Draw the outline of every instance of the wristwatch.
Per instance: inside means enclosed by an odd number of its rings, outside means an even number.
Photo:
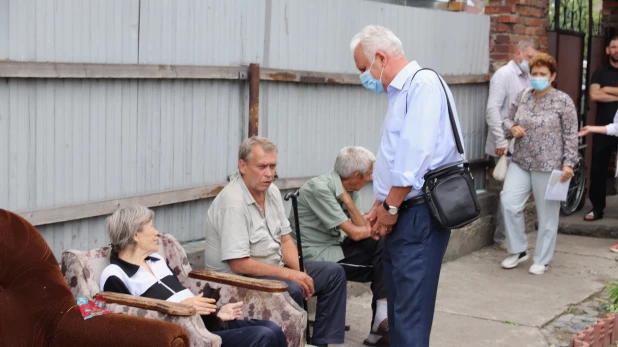
[[[387,211],[390,215],[396,215],[398,212],[399,208],[394,206],[391,206],[386,203],[386,201],[384,201],[383,204],[383,206]]]

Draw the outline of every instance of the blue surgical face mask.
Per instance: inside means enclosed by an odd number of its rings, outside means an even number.
[[[536,91],[541,92],[545,90],[549,87],[549,79],[545,77],[533,77],[530,79],[532,87],[536,90]]]
[[[522,58],[522,62],[519,65],[519,66],[524,73],[528,74],[530,73],[529,64],[527,60],[523,59]]]
[[[360,75],[360,80],[363,86],[367,89],[376,93],[376,94],[380,94],[384,92],[384,88],[381,79],[384,68],[383,66],[380,76],[380,79],[378,80],[373,77],[370,72],[372,66],[375,61],[375,57],[368,69]]]

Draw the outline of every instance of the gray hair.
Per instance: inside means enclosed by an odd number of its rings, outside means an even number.
[[[259,144],[266,153],[277,152],[277,147],[275,143],[266,138],[257,136],[252,136],[241,143],[238,156],[239,160],[247,161],[252,150],[255,145]]]
[[[154,218],[154,212],[146,207],[139,205],[125,206],[117,210],[110,216],[106,220],[106,225],[108,236],[111,242],[112,249],[114,252],[118,252],[130,245],[134,244],[134,237],[138,231],[142,231],[144,226]]]
[[[341,178],[345,179],[351,177],[355,172],[359,172],[363,177],[368,172],[371,165],[376,159],[373,153],[365,148],[360,146],[348,146],[340,150],[335,162],[334,169]]]
[[[526,50],[531,47],[535,50],[539,51],[538,50],[540,49],[540,45],[535,41],[531,39],[527,39],[520,41],[517,46],[517,49],[522,52]]]
[[[377,25],[368,25],[353,37],[350,44],[351,51],[354,52],[358,45],[360,44],[366,57],[369,61],[373,61],[377,50],[381,50],[387,53],[395,59],[404,55],[404,52],[402,44],[399,38],[390,30],[384,27]]]

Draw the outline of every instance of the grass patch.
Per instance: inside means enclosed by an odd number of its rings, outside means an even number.
[[[519,325],[518,323],[507,320],[504,323],[508,325],[516,326],[520,326]]]
[[[614,280],[612,280],[609,285],[607,289],[607,290],[609,297],[609,303],[608,312],[611,313],[617,313],[618,311],[618,281]]]

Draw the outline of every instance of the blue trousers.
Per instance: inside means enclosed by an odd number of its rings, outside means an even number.
[[[426,203],[399,212],[398,221],[390,234],[386,236],[384,249],[382,255],[387,289],[389,329],[390,340],[393,347],[428,347],[433,319],[439,278],[442,262],[450,237],[451,230],[446,230],[436,225],[431,216]]]
[[[264,320],[253,320],[239,320],[227,321],[225,329],[212,332],[222,338],[222,347],[287,347],[286,338],[281,328],[275,323]]]
[[[343,344],[345,335],[346,296],[347,288],[346,274],[342,266],[336,263],[331,262],[313,261],[304,261],[306,272],[314,281],[315,296],[317,296],[317,305],[315,319],[315,324],[311,341],[313,345],[328,344]],[[304,299],[302,289],[298,284],[292,281],[274,277],[257,277],[285,281],[288,285],[288,292],[300,307],[303,307],[303,303]]]

